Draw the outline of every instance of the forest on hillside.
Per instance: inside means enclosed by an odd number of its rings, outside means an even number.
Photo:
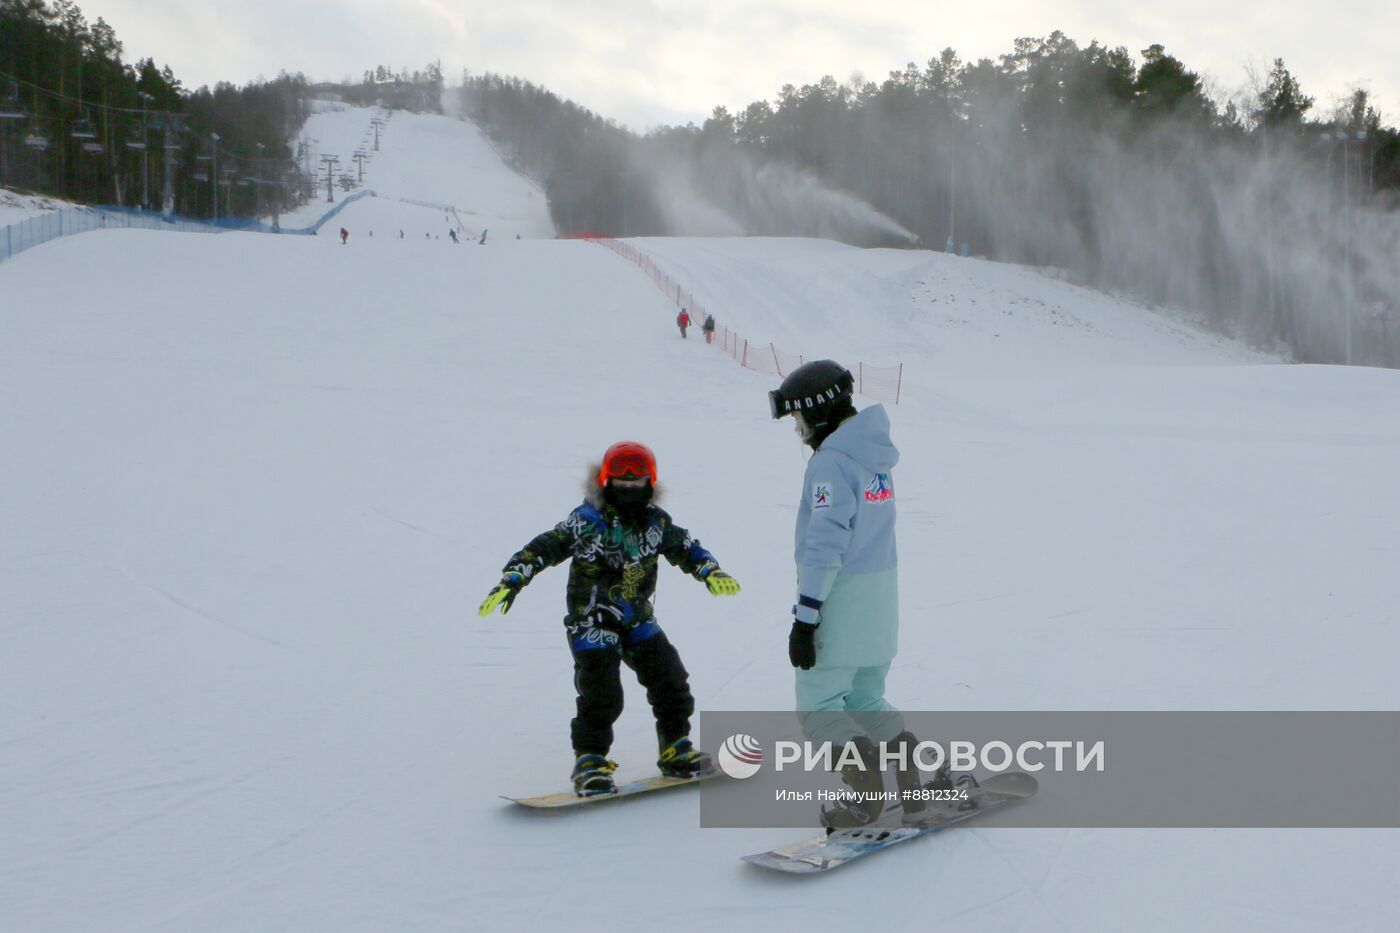
[[[1122,47],[1078,43],[1058,31],[1045,38],[1021,38],[1000,59],[963,62],[952,48],[875,81],[820,79],[733,112],[718,106],[704,123],[637,134],[525,80],[496,74],[464,74],[464,108],[519,166],[545,182],[557,227],[624,235],[747,233],[827,236],[862,245],[896,245],[916,235],[921,246],[962,248],[991,258],[1057,268],[1085,283],[1192,310],[1212,325],[1260,344],[1290,348],[1299,359],[1400,364],[1400,213],[1400,136],[1359,88],[1331,113],[1319,108],[1280,59],[1242,98],[1217,99],[1188,65],[1157,44],[1135,56]]]
[[[314,83],[299,72],[237,86],[228,82],[188,90],[172,69],[148,58],[127,64],[116,32],[100,17],[91,23],[74,0],[0,0],[0,185],[80,202],[150,210],[204,219],[262,216],[306,200],[318,182],[304,168],[316,162],[297,149],[296,136],[310,112],[310,99],[324,95],[356,103],[422,111],[439,109],[442,86],[441,64],[433,62],[421,71],[368,69],[360,82]]]

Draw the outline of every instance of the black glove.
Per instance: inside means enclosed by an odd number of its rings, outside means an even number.
[[[816,659],[815,633],[820,624],[811,624],[794,620],[789,638],[789,658],[793,667],[809,670],[814,666]]]

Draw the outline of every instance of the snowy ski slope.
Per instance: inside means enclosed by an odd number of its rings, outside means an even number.
[[[310,154],[309,166],[322,179],[317,198],[281,219],[283,228],[294,229],[315,224],[334,205],[325,200],[323,154],[339,157],[337,175],[348,174],[381,197],[365,201],[351,214],[338,215],[328,234],[347,223],[357,240],[375,230],[376,236],[423,239],[429,235],[447,240],[448,221],[476,239],[484,229],[497,238],[554,236],[543,189],[506,166],[478,128],[470,122],[402,111],[357,107],[335,102],[314,101],[313,112],[297,139]],[[372,119],[383,120],[376,152]],[[352,158],[357,149],[367,154],[360,166]],[[336,204],[347,196],[337,184],[335,191]]]
[[[381,236],[377,210],[435,212],[393,199],[462,201],[462,123],[417,116],[414,188],[347,206],[348,247],[323,237],[101,231],[52,242],[0,266],[0,639],[0,931],[408,931],[704,928],[728,930],[1231,931],[1394,930],[1400,838],[1388,831],[956,830],[811,883],[757,873],[736,857],[803,835],[785,830],[699,830],[696,795],[683,791],[552,818],[514,812],[496,797],[558,790],[567,778],[573,689],[560,623],[565,569],[553,570],[524,592],[509,616],[478,620],[475,610],[509,553],[576,505],[586,464],[616,438],[640,438],[657,450],[668,506],[745,586],[731,601],[663,566],[657,614],[684,656],[702,709],[786,709],[793,693],[785,643],[792,594],[791,531],[805,456],[789,426],[767,420],[764,378],[673,329],[673,308],[633,266],[593,244],[531,237],[465,244]],[[819,240],[635,240],[731,327],[794,352],[905,365],[905,401],[889,408],[898,445],[903,628],[889,696],[908,709],[1395,709],[1400,372],[1285,365],[1177,321],[1026,270],[914,251],[863,251]],[[643,695],[631,680],[614,752],[626,777],[651,771],[655,742]],[[475,203],[484,216],[511,217],[518,201],[491,202],[492,183]]]

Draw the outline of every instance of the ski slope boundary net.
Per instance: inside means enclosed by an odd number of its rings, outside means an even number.
[[[761,344],[752,342],[726,327],[717,326],[711,342],[745,368],[782,377],[807,361],[804,356],[783,351],[770,342]],[[634,264],[649,276],[656,285],[676,306],[687,310],[694,326],[700,327],[708,313],[692,292],[683,287],[664,271],[647,255],[632,245],[607,236],[586,233],[572,235],[605,247]],[[899,403],[902,385],[902,363],[891,366],[879,366],[858,362],[852,371],[856,381],[856,392],[864,397],[879,401]]]

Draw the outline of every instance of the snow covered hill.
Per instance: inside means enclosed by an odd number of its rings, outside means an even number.
[[[784,646],[792,596],[791,531],[805,456],[789,426],[767,420],[767,378],[674,331],[672,305],[630,264],[591,243],[549,240],[496,162],[478,189],[460,147],[473,131],[395,113],[383,143],[419,120],[395,196],[474,209],[508,232],[483,246],[385,236],[375,209],[443,224],[440,210],[380,197],[345,209],[351,239],[102,231],[45,244],[0,266],[0,638],[0,929],[34,931],[649,929],[686,924],[728,930],[960,929],[968,931],[1393,930],[1400,837],[1385,831],[956,830],[810,883],[756,873],[736,857],[800,835],[778,830],[700,830],[692,791],[553,817],[515,813],[496,796],[558,790],[567,780],[573,689],[561,626],[564,568],[530,586],[509,616],[478,620],[475,609],[511,552],[576,505],[586,464],[617,438],[643,439],[657,451],[669,508],[745,586],[728,601],[663,566],[657,614],[684,656],[702,709],[788,709],[793,689]],[[798,353],[905,365],[905,400],[889,408],[898,445],[903,629],[889,696],[909,709],[1398,709],[1395,565],[1400,520],[1400,372],[1285,365],[1166,317],[1021,269],[914,251],[863,251],[818,240],[634,240],[730,326]],[[625,776],[651,771],[655,738],[642,694],[625,674],[628,698],[614,751]]]
[[[554,233],[543,189],[507,167],[478,128],[470,122],[433,115],[359,107],[325,101],[314,101],[314,111],[297,139],[311,155],[307,165],[323,179],[322,154],[339,157],[338,174],[349,173],[378,196],[346,206],[330,230],[345,225],[356,239],[367,238],[372,231],[378,237],[439,238],[446,240],[449,227],[475,240],[485,231],[498,239],[552,237]],[[334,205],[326,201],[323,181],[317,198],[282,219],[283,228],[292,229],[313,224]],[[368,154],[360,166],[352,158],[357,149]],[[381,120],[376,151],[373,119]],[[336,186],[337,203],[347,196]]]
[[[15,224],[49,212],[81,206],[53,198],[40,195],[31,195],[0,188],[0,228],[11,224]]]

